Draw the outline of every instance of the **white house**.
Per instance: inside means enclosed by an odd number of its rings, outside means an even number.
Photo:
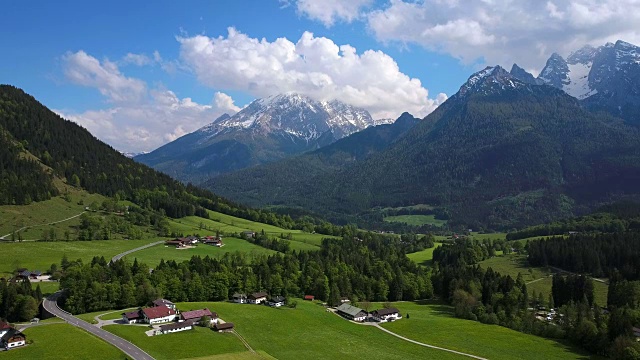
[[[346,318],[354,321],[361,322],[365,321],[367,317],[367,313],[362,309],[356,307],[346,303],[342,303],[339,307],[336,308],[337,313],[342,316]]]
[[[167,334],[172,333],[189,330],[193,330],[193,322],[177,322],[179,323],[174,323],[160,326],[159,328],[160,329],[155,331],[155,335]]]
[[[7,350],[26,345],[26,336],[18,330],[12,328],[7,331],[4,334],[0,339],[0,347],[4,347]]]
[[[270,306],[275,307],[279,307],[284,305],[286,300],[283,296],[276,296],[271,298],[270,298],[267,303]]]
[[[263,292],[259,292],[251,294],[250,294],[247,299],[249,304],[261,304],[267,301],[267,293]]]
[[[218,316],[216,312],[212,312],[207,308],[204,309],[188,311],[183,311],[180,315],[179,322],[188,322],[195,323],[200,321],[204,317],[210,317],[210,324],[218,322]]]
[[[124,323],[131,324],[142,322],[145,320],[140,310],[135,310],[137,311],[125,312],[127,313],[122,313],[123,321]]]
[[[176,310],[176,305],[170,301],[163,298],[161,298],[153,301],[153,303],[152,303],[154,307],[164,306],[171,309]]]
[[[166,322],[170,322],[175,320],[177,316],[176,311],[165,306],[159,306],[153,307],[143,309],[142,311],[144,318],[144,322],[151,324],[161,323]]]
[[[247,303],[247,295],[242,293],[235,293],[233,296],[233,300],[234,302],[242,304]]]
[[[387,309],[381,309],[373,311],[371,314],[374,320],[381,322],[384,322],[396,320],[401,318],[399,311],[395,308],[389,308]]]

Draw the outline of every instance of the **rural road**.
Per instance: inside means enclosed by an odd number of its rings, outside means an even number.
[[[119,260],[123,257],[134,252],[148,248],[154,246],[164,243],[164,240],[152,243],[136,248],[129,250],[114,256],[111,260],[111,263],[115,262]]]
[[[548,267],[560,273],[566,273],[574,275],[581,275],[573,272],[572,272],[559,268],[551,266]],[[604,279],[600,279],[593,277],[590,278],[593,280],[601,283],[608,284],[608,281],[602,280]]]
[[[96,336],[118,348],[128,356],[135,360],[156,360],[141,349],[129,342],[123,339],[84,321],[59,308],[57,301],[60,292],[58,292],[43,300],[43,307],[50,313],[64,320],[68,323],[84,330]]]
[[[25,226],[15,231],[15,233],[17,233],[29,227],[33,228],[34,227],[46,226],[55,224],[67,221],[78,217],[85,213],[86,211],[81,212],[81,213],[71,217],[61,220],[45,224],[34,225],[30,226]],[[10,236],[13,232],[0,237],[0,240],[4,240],[7,236]]]

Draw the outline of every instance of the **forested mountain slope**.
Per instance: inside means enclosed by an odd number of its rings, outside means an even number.
[[[297,181],[293,179],[305,179],[306,168],[299,166],[300,171],[290,173],[292,187],[282,191],[273,190],[280,184],[270,181],[254,182],[250,189],[243,185],[238,192],[231,183],[211,182],[209,187],[233,199],[243,199],[242,193],[269,194],[261,205],[274,204],[294,205],[338,216],[357,214],[376,206],[400,206],[416,204],[426,204],[447,209],[452,215],[452,222],[478,228],[508,228],[540,223],[574,214],[611,200],[640,194],[640,138],[637,130],[612,117],[583,110],[576,99],[553,87],[527,84],[517,79],[500,67],[493,67],[474,74],[457,93],[399,140],[383,151],[334,173],[314,177],[312,181]]]

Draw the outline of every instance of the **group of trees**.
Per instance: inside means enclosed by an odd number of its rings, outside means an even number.
[[[78,261],[67,266],[61,280],[61,286],[65,291],[64,307],[73,313],[77,313],[145,305],[157,297],[164,297],[174,301],[188,301],[227,300],[234,292],[266,291],[272,295],[299,296],[309,294],[333,304],[339,303],[341,297],[347,296],[354,300],[391,301],[430,298],[433,294],[433,289],[426,269],[420,267],[407,258],[398,239],[369,233],[359,233],[358,238],[324,239],[320,251],[306,252],[291,252],[283,254],[249,256],[237,253],[225,255],[218,259],[194,257],[189,261],[178,263],[174,261],[163,261],[150,272],[149,267],[136,261],[132,264],[125,261],[119,261],[110,265],[102,258],[95,258],[88,265]]]
[[[43,297],[39,284],[33,291],[31,283],[27,280],[16,282],[12,282],[2,279],[0,282],[0,319],[5,319],[10,322],[29,321],[35,317],[38,313],[38,305]]]
[[[561,236],[529,241],[528,246],[528,259],[530,264],[534,266],[555,266],[573,272],[590,274],[596,277],[609,276],[616,270],[625,278],[631,280],[640,280],[640,232],[631,232],[624,232],[593,234],[577,234],[566,237]]]

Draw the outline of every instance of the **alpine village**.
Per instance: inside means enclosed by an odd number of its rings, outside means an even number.
[[[0,15],[6,35],[0,74],[0,360],[27,359],[235,360],[286,359],[599,359],[640,360],[640,45],[640,4],[633,1],[464,2],[425,0],[305,0],[241,2],[132,3],[8,2]]]

